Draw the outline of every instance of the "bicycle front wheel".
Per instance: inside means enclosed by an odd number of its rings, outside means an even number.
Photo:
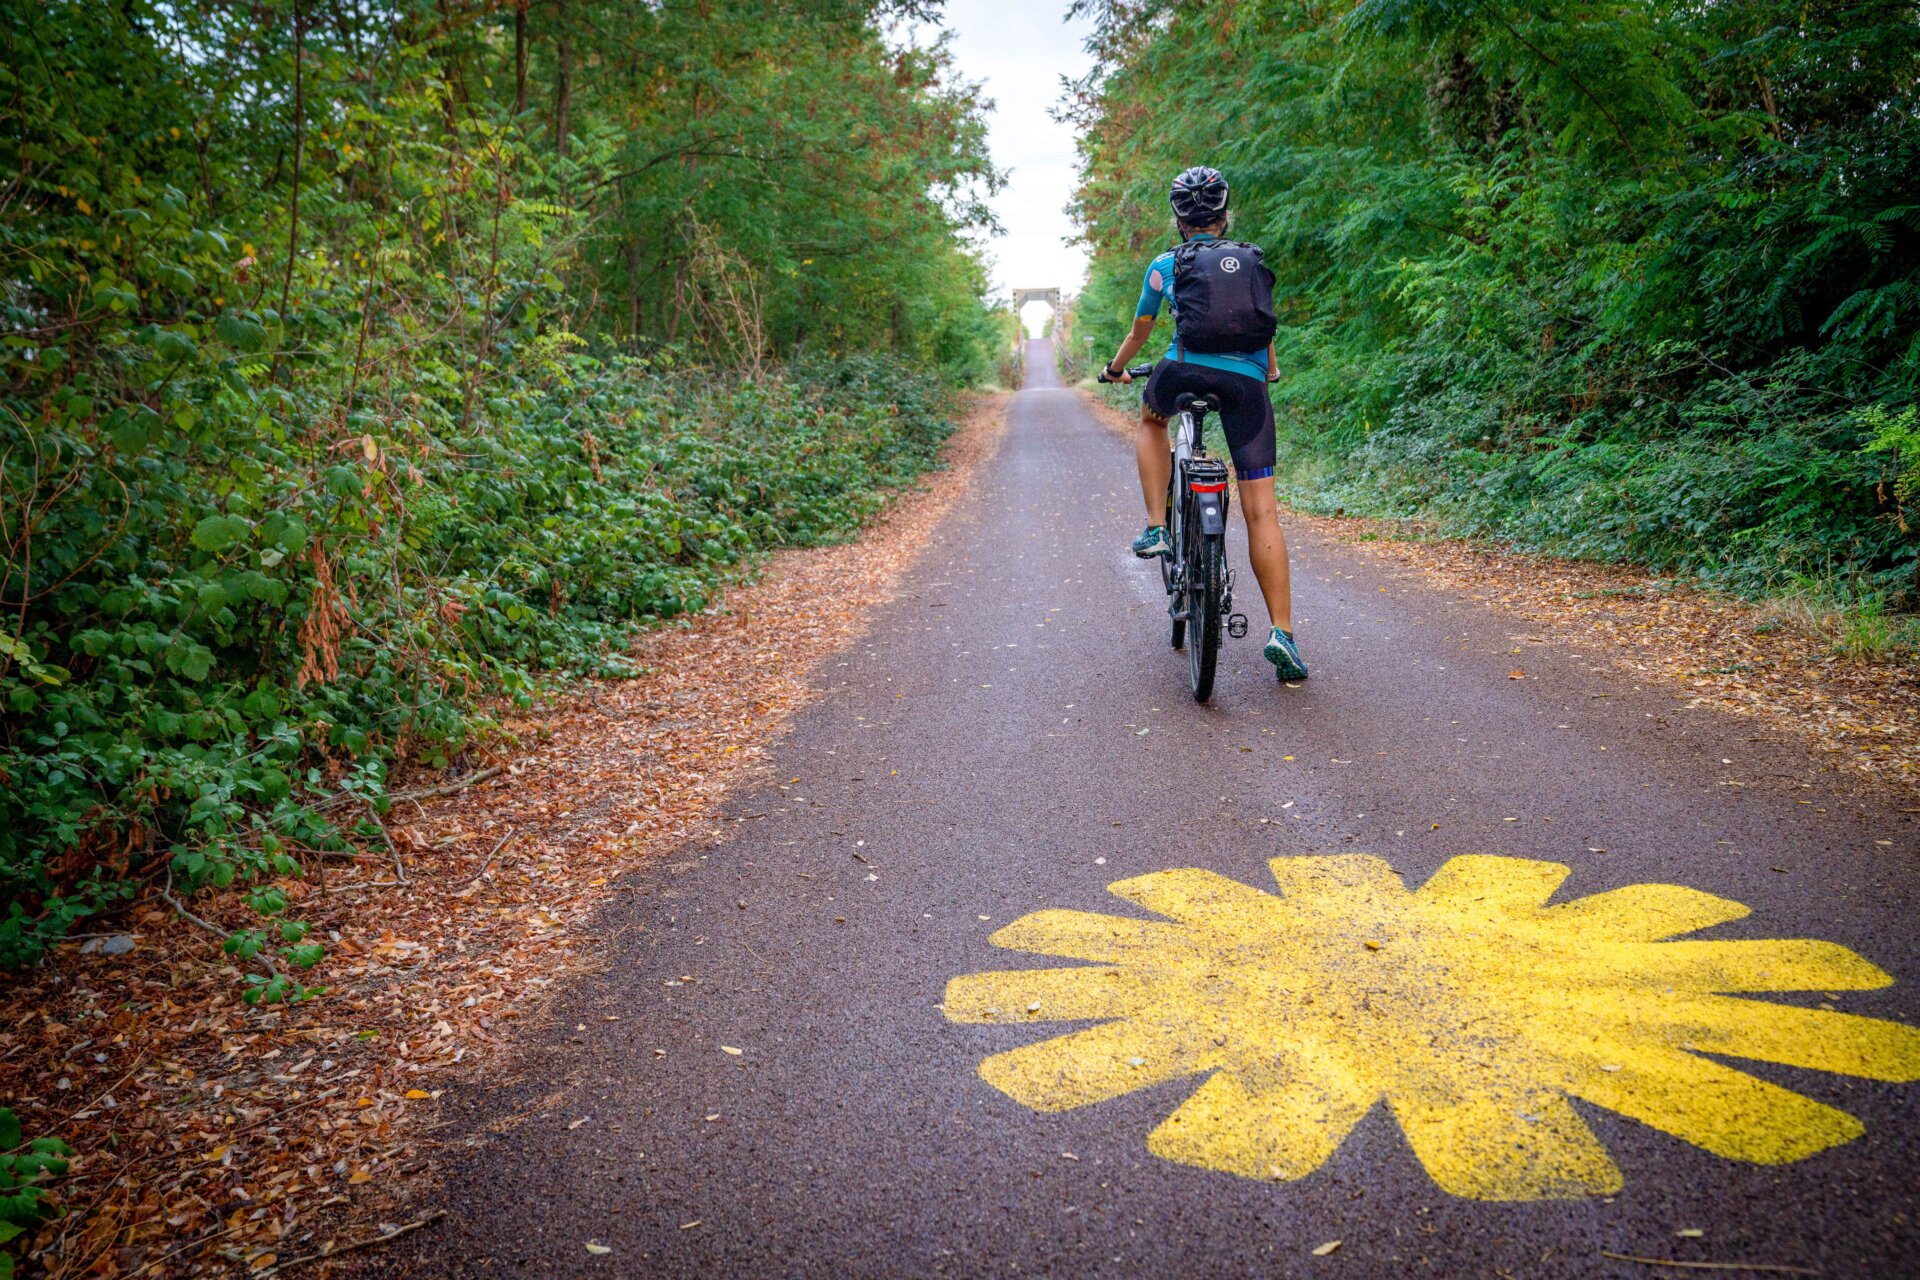
[[[1225,590],[1225,564],[1224,537],[1219,534],[1201,534],[1196,531],[1193,535],[1193,555],[1188,562],[1189,579],[1187,588],[1189,636],[1188,647],[1192,693],[1196,702],[1205,702],[1210,698],[1215,679],[1223,622],[1222,607]]]

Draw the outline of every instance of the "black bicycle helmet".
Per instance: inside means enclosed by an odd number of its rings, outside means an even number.
[[[1194,166],[1179,174],[1172,182],[1169,199],[1174,213],[1181,222],[1190,225],[1206,225],[1218,220],[1228,210],[1229,186],[1223,175],[1216,169],[1205,166]]]

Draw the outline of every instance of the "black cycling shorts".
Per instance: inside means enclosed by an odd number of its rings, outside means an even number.
[[[1182,393],[1217,395],[1221,408],[1219,414],[1236,472],[1242,481],[1272,477],[1276,459],[1275,418],[1264,380],[1200,365],[1163,359],[1156,365],[1142,392],[1142,403],[1157,416],[1170,419],[1176,412],[1175,399]]]

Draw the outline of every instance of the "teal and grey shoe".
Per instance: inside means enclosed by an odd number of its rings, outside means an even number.
[[[1130,545],[1135,556],[1144,559],[1169,556],[1172,551],[1172,545],[1165,526],[1149,526]]]
[[[1296,681],[1308,679],[1308,669],[1301,657],[1293,634],[1275,625],[1263,650],[1265,658],[1274,664],[1279,678],[1286,681]]]

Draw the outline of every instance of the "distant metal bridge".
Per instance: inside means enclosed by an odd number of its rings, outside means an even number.
[[[1062,290],[1057,287],[1053,288],[1033,288],[1013,290],[1013,309],[1016,314],[1030,301],[1043,301],[1050,306],[1057,318],[1063,315]]]

